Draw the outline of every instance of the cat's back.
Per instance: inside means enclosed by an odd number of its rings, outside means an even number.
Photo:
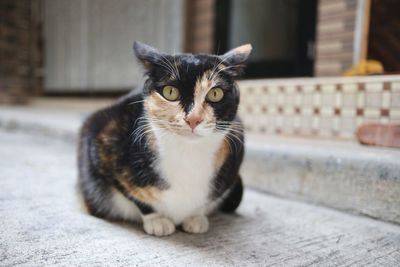
[[[108,126],[114,125],[114,127],[120,127],[119,131],[123,132],[127,130],[127,129],[135,120],[141,116],[143,109],[142,103],[143,101],[141,94],[131,92],[117,99],[112,105],[101,109],[89,115],[85,120],[82,126],[80,136],[81,138],[94,137],[97,135]]]
[[[135,122],[141,117],[143,109],[142,104],[142,95],[130,93],[118,99],[118,100],[110,106],[99,110],[88,116],[84,122],[80,132],[78,148],[78,165],[80,172],[80,176],[90,177],[90,170],[91,166],[100,170],[110,169],[106,168],[107,162],[118,161],[125,158],[128,152],[130,136]]]

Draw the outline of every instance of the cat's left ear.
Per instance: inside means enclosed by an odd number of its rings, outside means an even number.
[[[143,65],[148,71],[161,60],[162,54],[156,49],[146,44],[139,42],[135,41],[133,45],[133,49],[136,57],[140,60]]]
[[[230,66],[230,68],[226,70],[234,76],[239,76],[242,72],[243,71],[249,56],[252,50],[252,45],[250,44],[246,44],[235,48],[220,56],[218,56],[222,59],[223,63],[222,64]]]

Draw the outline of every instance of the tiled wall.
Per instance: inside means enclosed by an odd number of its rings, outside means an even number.
[[[248,131],[252,133],[331,137],[354,139],[357,126],[364,122],[380,122],[384,123],[393,122],[400,123],[400,75],[395,76],[340,78],[320,78],[261,80],[243,81],[239,83],[241,90],[240,116],[243,120]]]

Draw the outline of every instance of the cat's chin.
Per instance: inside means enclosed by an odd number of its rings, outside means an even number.
[[[199,134],[194,132],[189,132],[184,134],[179,134],[183,137],[188,140],[192,141],[199,140],[205,137],[205,136]]]
[[[188,132],[190,131],[183,133],[176,133],[182,140],[190,142],[194,142],[202,140],[207,137],[207,135],[203,135],[195,132]]]

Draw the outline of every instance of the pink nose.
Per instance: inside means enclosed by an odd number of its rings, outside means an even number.
[[[185,120],[186,123],[190,126],[192,130],[198,126],[203,120],[201,117],[197,116],[188,116]]]

